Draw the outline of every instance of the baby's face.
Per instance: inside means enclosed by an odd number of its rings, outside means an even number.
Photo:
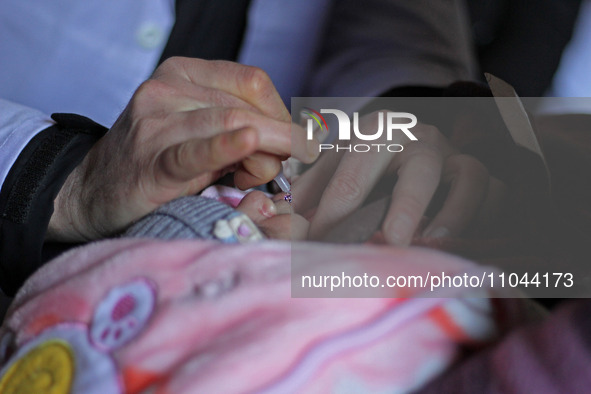
[[[301,216],[291,212],[291,207],[290,203],[284,200],[285,193],[280,193],[270,198],[260,191],[253,191],[244,196],[236,209],[246,214],[261,230],[268,237],[272,239],[295,240],[302,240],[307,238],[309,223],[306,219]]]

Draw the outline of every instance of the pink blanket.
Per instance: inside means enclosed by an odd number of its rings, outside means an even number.
[[[523,313],[519,301],[470,297],[470,291],[460,289],[456,298],[395,298],[401,295],[392,290],[392,298],[339,299],[333,298],[291,298],[291,247],[290,243],[266,242],[242,245],[226,245],[195,241],[118,240],[98,243],[74,250],[49,263],[32,276],[18,294],[0,331],[0,393],[41,392],[51,388],[55,392],[98,393],[137,392],[174,393],[406,392],[420,387],[440,374],[469,349],[474,349],[497,338],[504,330],[519,323]],[[357,264],[362,268],[370,262],[386,263],[400,272],[424,274],[424,262],[442,263],[453,273],[481,270],[470,263],[437,252],[367,246],[335,247],[312,244],[301,251],[311,267],[320,264]]]

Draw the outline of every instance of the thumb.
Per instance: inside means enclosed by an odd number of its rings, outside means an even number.
[[[244,128],[235,131],[224,133],[205,139],[194,139],[169,147],[163,151],[157,161],[155,171],[155,180],[165,182],[187,182],[202,174],[221,170],[244,159],[255,151],[258,145],[258,136],[255,130],[251,128]]]

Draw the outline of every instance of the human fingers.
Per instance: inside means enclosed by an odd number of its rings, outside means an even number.
[[[311,163],[315,161],[319,154],[319,143],[316,137],[310,140],[306,139],[305,131],[298,125],[282,122],[254,112],[241,109],[213,109],[214,121],[226,128],[232,129],[249,126],[258,131],[260,144],[258,151],[278,156],[284,160],[288,157],[293,157],[304,163]]]
[[[308,234],[310,222],[304,218],[304,217],[293,212],[291,204],[285,200],[285,193],[279,193],[271,197],[277,210],[277,215],[274,217],[263,221],[260,225],[261,229],[268,237],[273,239],[294,240],[304,240],[308,239]]]
[[[301,216],[296,214],[282,214],[264,221],[259,225],[260,229],[271,239],[289,240],[306,240],[309,226],[309,222]]]
[[[291,123],[281,122],[255,112],[237,108],[207,108],[198,110],[171,114],[158,118],[149,117],[135,122],[134,132],[125,137],[133,139],[132,143],[137,145],[154,146],[163,146],[180,143],[190,139],[201,137],[205,138],[229,131],[247,128],[254,129],[258,136],[258,142],[257,151],[277,156],[279,158],[284,159],[292,155],[298,159],[308,161],[312,154],[306,151],[307,147],[298,143],[299,149],[292,149],[292,127]],[[313,153],[316,142],[311,142],[308,146]],[[302,133],[294,133],[301,136]]]
[[[334,152],[325,152],[312,167],[299,176],[292,182],[293,208],[297,213],[304,214],[317,206],[324,191],[324,186],[327,185],[344,154],[343,152],[338,153]]]
[[[341,164],[341,160],[345,157],[347,150],[330,149],[323,152],[313,166],[296,178],[292,184],[293,204],[294,211],[309,217],[310,212],[321,212],[321,209],[317,209],[320,203],[326,198],[331,198],[331,193],[325,194],[325,187],[330,184],[335,173]],[[315,138],[320,138],[321,132],[320,127],[313,127]],[[362,118],[363,121],[374,114]],[[339,180],[337,180],[336,187],[339,188]],[[306,115],[304,113],[301,118],[306,119]],[[322,224],[323,219],[321,215],[320,219]],[[334,190],[335,185],[331,186]],[[327,138],[324,135],[322,139]]]
[[[281,159],[276,156],[260,152],[251,154],[243,160],[242,159],[241,166],[234,172],[234,183],[237,188],[244,190],[270,182],[278,173],[281,167]]]
[[[305,133],[299,126],[277,120],[255,112],[238,108],[207,108],[193,111],[171,114],[165,117],[161,122],[166,122],[167,133],[165,137],[169,141],[173,139],[181,140],[200,136],[207,137],[224,132],[249,127],[255,130],[259,137],[259,151],[275,155],[284,158],[291,156],[308,163],[317,156],[318,146],[317,141],[305,141]],[[163,129],[162,125],[157,129]]]
[[[277,215],[291,214],[290,204],[284,199],[285,193],[279,193],[270,198],[263,192],[256,190],[246,194],[239,204],[236,209],[246,214],[256,223],[268,219]]]
[[[380,155],[380,160],[392,160],[394,153],[379,149],[366,152],[349,152],[345,149],[329,149],[324,151],[316,163],[295,181],[292,190],[294,197],[294,204],[296,212],[305,214],[311,210],[318,206],[319,202],[328,195],[323,194],[325,185],[329,184],[336,170],[341,167],[341,161],[343,157],[355,154],[358,159],[358,164],[362,166],[373,163],[377,159],[368,157],[373,154]],[[375,130],[378,128],[383,128],[383,117],[390,111],[384,110],[380,110],[363,116],[360,120],[359,130]],[[394,134],[390,142],[383,133],[380,139],[373,141],[375,146],[381,146],[395,144],[403,145],[408,144],[409,139],[402,135]],[[421,130],[421,135],[430,140],[437,142],[431,132],[431,128],[424,125],[419,125]],[[339,140],[331,143],[339,146]],[[364,142],[359,140],[355,137],[358,142]],[[374,171],[374,176],[378,173]],[[322,212],[321,208],[317,212]],[[316,225],[312,225],[313,230]],[[330,192],[327,198],[330,198]]]
[[[145,81],[135,91],[132,99],[128,105],[128,110],[133,114],[134,118],[165,116],[171,113],[192,111],[205,108],[219,107],[226,108],[239,108],[261,113],[259,109],[238,97],[221,90],[190,83],[176,75],[171,76],[167,75],[158,79],[152,78]]]
[[[283,193],[278,194],[271,199],[262,192],[258,191],[253,191],[246,195],[237,207],[238,210],[244,213],[270,238],[287,240],[306,239],[309,225],[308,221],[299,215],[291,214],[289,204],[283,198]]]
[[[386,170],[390,164],[391,156],[377,153],[373,154],[368,153],[346,152],[325,189],[310,227],[310,238],[315,239],[321,237],[333,226],[348,216],[360,207]]]
[[[487,232],[493,230],[502,222],[503,212],[506,212],[507,205],[509,202],[509,190],[506,184],[494,177],[490,175],[486,196],[481,206],[474,222],[479,231]]]
[[[451,156],[445,161],[442,179],[442,183],[451,185],[449,192],[442,208],[423,232],[424,236],[430,238],[439,238],[460,235],[465,228],[472,223],[478,213],[481,206],[487,195],[489,180],[489,174],[485,166],[472,156],[462,154]]]
[[[428,144],[438,150],[443,158],[446,158],[459,152],[441,132],[438,128],[432,125],[423,123],[418,123],[413,129],[413,133],[421,144]],[[408,140],[404,140],[399,142],[404,145],[408,145]]]
[[[174,57],[163,62],[154,73],[153,78],[158,79],[164,79],[178,77],[193,85],[206,87],[226,92],[240,99],[258,109],[262,114],[282,121],[289,122],[291,117],[275,87],[267,73],[259,68],[226,61],[210,61],[192,58]]]
[[[277,210],[277,214],[281,215],[286,214],[291,214],[292,212],[292,204],[286,200],[286,193],[281,192],[281,193],[276,194],[271,198],[272,200],[275,204]]]
[[[441,152],[429,144],[415,143],[407,146],[395,159],[398,175],[398,180],[395,184],[389,209],[382,226],[382,230],[386,241],[390,244],[405,246],[410,244],[412,237],[418,226],[440,182],[443,165],[443,158]]]
[[[195,193],[215,179],[215,172],[220,171],[229,166],[244,159],[256,150],[258,143],[258,136],[252,128],[244,128],[232,132],[224,133],[205,139],[193,139],[168,147],[157,157],[154,167],[154,189],[173,187],[180,187],[179,184],[189,183],[188,188],[185,194]]]

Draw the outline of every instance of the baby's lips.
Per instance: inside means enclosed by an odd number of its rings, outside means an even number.
[[[261,191],[252,191],[244,196],[237,209],[248,216],[253,222],[258,223],[262,221],[273,217],[277,215],[277,208],[271,199]]]
[[[264,201],[260,210],[261,214],[267,218],[271,218],[277,215],[277,208],[274,202],[269,199],[265,200],[267,201]]]

